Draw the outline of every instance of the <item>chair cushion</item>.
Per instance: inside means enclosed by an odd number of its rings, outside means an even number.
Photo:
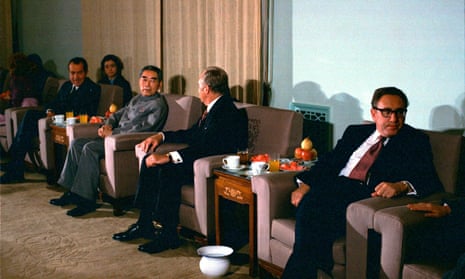
[[[291,248],[293,247],[295,240],[295,219],[274,219],[272,222],[271,237],[276,240]],[[336,240],[333,245],[333,259],[336,264],[340,264],[344,265],[346,261],[345,254],[345,236]]]
[[[194,207],[194,186],[192,185],[184,185],[181,189],[181,203],[184,204]]]

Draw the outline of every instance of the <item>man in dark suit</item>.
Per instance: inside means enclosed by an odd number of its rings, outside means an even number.
[[[236,153],[238,148],[247,147],[248,135],[247,117],[236,108],[230,96],[227,73],[222,69],[217,67],[209,67],[200,74],[198,83],[199,87],[199,97],[206,106],[206,114],[197,123],[187,130],[172,131],[160,133],[148,138],[138,145],[146,152],[154,151],[157,146],[164,142],[183,143],[188,143],[189,147],[163,155],[152,153],[143,158],[135,201],[135,206],[141,209],[137,223],[131,225],[127,231],[113,235],[113,240],[126,241],[143,237],[153,240],[149,243],[139,246],[139,250],[148,253],[156,253],[179,246],[179,239],[176,228],[179,222],[179,209],[181,198],[181,186],[186,183],[193,183],[193,162],[199,158],[213,155],[229,153]],[[162,229],[155,230],[152,222],[154,218],[162,225]]]
[[[435,170],[432,160],[432,151],[427,135],[404,123],[408,105],[408,99],[402,91],[394,87],[386,87],[375,90],[372,100],[371,116],[375,124],[349,126],[337,144],[333,151],[322,157],[311,169],[296,176],[298,187],[291,195],[291,203],[297,207],[296,214],[295,240],[293,252],[287,263],[282,278],[316,278],[318,268],[330,274],[333,266],[332,253],[332,243],[339,237],[345,234],[346,208],[352,202],[370,197],[379,197],[390,198],[403,195],[424,196],[443,189]],[[358,175],[359,165],[366,164],[365,153],[369,153],[372,148],[377,145],[381,148],[376,158],[368,164],[362,175]]]
[[[38,120],[45,117],[50,117],[56,114],[64,114],[65,112],[72,111],[76,114],[82,113],[92,116],[96,114],[100,98],[101,88],[87,77],[88,69],[87,61],[83,58],[79,57],[75,57],[70,60],[68,64],[69,80],[64,83],[60,89],[56,97],[50,103],[45,105],[46,110],[38,110],[32,109],[27,111],[19,126],[13,142],[8,152],[11,158],[6,168],[6,173],[0,177],[0,184],[9,183],[20,182],[24,180],[24,160],[26,153],[30,151],[33,147],[33,139],[38,138]]]

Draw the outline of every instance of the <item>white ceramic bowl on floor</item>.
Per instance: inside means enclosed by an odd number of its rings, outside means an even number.
[[[220,277],[226,274],[229,270],[230,262],[228,256],[233,253],[233,249],[229,247],[225,246],[215,245],[210,246],[206,246],[202,247],[197,250],[198,255],[202,256],[199,265],[201,272],[206,275],[213,278]]]

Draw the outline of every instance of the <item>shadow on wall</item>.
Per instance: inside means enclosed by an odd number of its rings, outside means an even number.
[[[459,97],[458,103],[460,108],[458,111],[455,106],[448,105],[444,105],[438,106],[433,109],[431,113],[430,120],[430,126],[432,130],[440,131],[454,129],[465,129],[465,93]]]
[[[328,99],[326,95],[322,90],[320,85],[311,81],[305,81],[295,85],[291,93],[292,97],[291,101],[310,104],[326,106],[330,107],[330,121],[333,125],[333,143],[335,144],[339,138],[341,138],[346,127],[352,124],[361,124],[364,120],[362,116],[363,112],[360,106],[360,101],[349,94],[341,92],[334,95]]]
[[[238,85],[232,86],[230,89],[232,98],[240,102],[245,103],[261,105],[262,103],[260,91],[260,85],[259,81],[255,80],[247,80],[246,83],[245,90],[242,86]]]
[[[180,75],[175,75],[169,79],[169,93],[180,95],[185,95],[186,87],[186,80],[184,76]]]

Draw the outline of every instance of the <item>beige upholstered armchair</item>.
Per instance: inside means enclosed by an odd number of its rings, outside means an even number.
[[[113,206],[115,215],[120,215],[124,214],[124,207],[132,205],[132,200],[137,188],[137,183],[139,175],[138,160],[134,153],[135,145],[139,143],[154,132],[120,134],[111,136],[105,139],[105,158],[100,161],[100,191],[103,195],[104,200],[110,202]],[[194,124],[200,117],[202,113],[202,105],[199,98],[192,96],[186,96],[171,94],[164,94],[167,101],[169,110],[167,121],[163,130],[171,130],[186,129]],[[71,142],[74,138],[96,136],[99,125],[89,124],[85,125],[75,125],[67,127],[67,134]],[[173,146],[172,148],[176,149],[180,146]]]
[[[381,253],[381,260],[382,274],[394,269],[396,275],[400,273],[402,255],[400,249],[402,241],[399,237],[402,233],[402,225],[393,226],[393,221],[385,222],[383,227],[375,218],[383,209],[398,206],[403,208],[405,204],[418,201],[418,199],[403,197],[396,199],[371,198],[352,203],[347,210],[347,233],[345,238],[338,239],[333,245],[333,259],[335,263],[333,270],[333,278],[370,278],[377,270],[375,266],[379,266],[379,235],[381,228],[388,230],[390,232],[381,235],[383,241]],[[274,274],[280,275],[291,253],[294,242],[294,229],[295,225],[294,212],[290,204],[290,193],[295,189],[294,178],[294,173],[277,173],[277,174],[254,176],[252,180],[253,190],[257,195],[257,244],[259,263],[262,268]],[[426,132],[430,137],[435,165],[441,180],[448,191],[456,192],[458,184],[463,192],[464,174],[463,151],[464,153],[463,137],[448,135],[436,132]],[[436,200],[441,194],[435,194],[423,200]],[[320,277],[325,278],[327,274],[319,273]],[[388,276],[385,278],[401,278]],[[390,255],[388,260],[386,255]],[[393,248],[396,252],[392,252]]]
[[[236,106],[245,109],[248,117],[249,135],[249,154],[255,154],[271,152],[277,152],[284,156],[293,156],[294,148],[299,145],[302,138],[302,127],[303,119],[301,114],[293,111],[267,107],[243,104],[238,103]],[[199,234],[201,238],[205,238],[209,242],[214,242],[215,237],[214,206],[213,194],[214,190],[214,180],[213,169],[221,167],[223,155],[217,155],[198,159],[194,163],[194,185],[184,185],[182,188],[182,199],[180,209],[180,225]],[[136,149],[139,159],[142,159],[144,154]]]
[[[404,206],[398,206],[377,211],[374,216],[373,230],[381,235],[381,261],[380,278],[396,279],[401,278],[442,278],[443,273],[451,266],[455,265],[455,261],[445,262],[438,258],[433,262],[428,262],[428,259],[419,259],[412,255],[412,249],[421,253],[421,245],[434,247],[434,243],[419,242],[423,244],[413,247],[410,243],[417,243],[422,239],[427,239],[431,236],[444,234],[447,240],[447,231],[441,231],[445,229],[434,224],[439,220],[424,217],[421,212],[411,212]],[[438,201],[445,197],[451,197],[455,195],[465,196],[465,137],[458,135],[453,135],[437,132],[426,132],[430,136],[434,157],[434,162],[439,176],[447,192],[435,194],[427,199]],[[436,247],[429,250],[430,254],[435,249],[444,249],[444,247]],[[465,246],[461,250],[465,253]]]
[[[56,167],[55,162],[55,150],[50,128],[51,120],[46,118],[43,118],[38,121],[40,147],[39,145],[41,161],[42,159],[43,168],[50,174],[54,173]],[[113,85],[101,84],[101,94],[97,111],[97,115],[104,116],[110,105],[115,103],[118,107],[122,107],[123,91],[121,87]],[[75,137],[93,137],[97,134],[98,124],[77,124],[75,126],[81,128],[75,133],[68,133],[69,143]],[[55,182],[53,178],[49,179],[49,183]],[[67,130],[73,126],[68,126]]]

